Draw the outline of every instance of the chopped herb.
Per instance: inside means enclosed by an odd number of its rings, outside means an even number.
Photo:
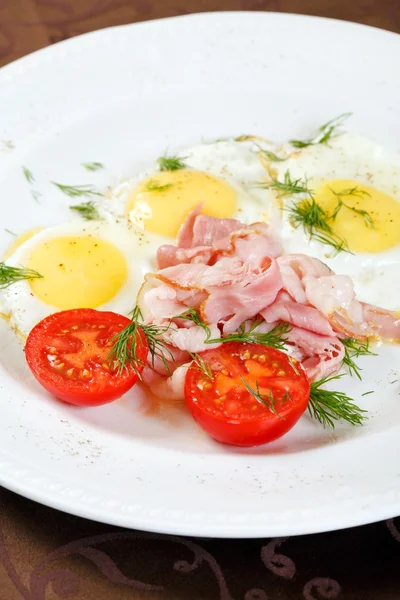
[[[218,338],[205,340],[207,344],[222,342],[236,342],[262,344],[279,350],[284,350],[286,339],[285,335],[290,332],[291,328],[288,323],[280,323],[270,331],[265,333],[260,333],[256,331],[263,321],[255,321],[247,332],[246,329],[246,322],[241,325],[236,332],[220,339]]]
[[[39,203],[39,199],[42,195],[41,193],[35,190],[31,190],[31,195],[34,200]]]
[[[296,375],[300,375],[300,373],[298,369],[296,364],[295,359],[294,359],[289,355],[288,354],[288,359]]]
[[[219,338],[217,342],[210,342],[211,332],[210,328],[203,321],[198,313],[195,309],[189,309],[174,317],[174,319],[183,319],[188,320],[201,327],[204,331],[206,335],[205,343],[217,343],[221,341]]]
[[[4,231],[11,235],[15,237],[17,237],[17,234],[8,229],[5,228]]]
[[[177,156],[170,156],[172,157],[162,156],[157,161],[159,165],[160,171],[174,171],[186,168],[184,161],[185,159],[180,158]]]
[[[263,157],[269,162],[283,162],[287,160],[288,159],[284,157],[280,157],[273,152],[265,149],[260,145],[258,143],[254,143],[258,149],[258,153]]]
[[[22,268],[8,266],[4,262],[0,262],[0,289],[4,289],[8,287],[17,281],[26,280],[38,279],[43,277],[37,271],[21,267]]]
[[[99,170],[104,169],[104,165],[102,163],[98,162],[95,162],[91,163],[81,163],[84,168],[89,171],[94,172]]]
[[[337,215],[340,211],[342,207],[346,207],[349,210],[357,214],[363,218],[366,226],[374,229],[375,227],[374,221],[371,215],[366,211],[362,209],[358,209],[347,204],[341,198],[349,196],[357,197],[362,199],[366,196],[371,196],[368,192],[361,190],[357,187],[347,189],[336,193],[333,189],[328,186],[330,191],[336,196],[337,200],[337,205],[333,213],[330,218],[335,221]]]
[[[311,145],[323,144],[327,144],[333,136],[337,134],[338,129],[342,126],[345,121],[350,117],[352,113],[344,113],[329,121],[320,127],[317,131],[316,135],[310,139],[302,140],[290,140],[290,144],[296,148],[303,148],[307,147]]]
[[[326,211],[316,202],[314,196],[309,199],[305,199],[293,204],[285,209],[288,211],[290,220],[295,228],[302,226],[303,230],[308,234],[310,239],[312,238],[319,242],[330,246],[334,248],[336,253],[343,251],[351,253],[349,249],[346,241],[335,234],[329,222],[330,217]]]
[[[366,418],[365,413],[368,411],[363,410],[356,405],[352,399],[342,392],[321,389],[322,386],[334,380],[340,379],[344,374],[339,375],[329,376],[324,377],[318,381],[311,383],[310,395],[308,407],[310,415],[321,423],[325,427],[329,426],[335,428],[335,421],[343,420],[354,425],[360,425]]]
[[[283,407],[287,400],[288,401],[293,402],[293,400],[289,392],[287,391],[285,391],[284,395],[281,402],[281,406]],[[299,374],[298,371],[297,374]]]
[[[247,390],[259,403],[264,405],[267,408],[275,415],[283,419],[284,417],[279,414],[275,408],[276,402],[273,396],[272,390],[270,388],[268,395],[264,394],[261,394],[257,380],[256,383],[256,389],[254,389],[247,383],[243,377],[239,377]],[[287,399],[285,396],[285,401]],[[289,399],[290,397],[288,393]]]
[[[283,162],[287,160],[287,158],[283,158],[278,156],[274,153],[273,152],[261,149],[260,152],[268,161],[273,162]]]
[[[152,367],[154,368],[156,357],[161,360],[168,374],[170,371],[166,356],[172,361],[174,360],[173,355],[160,336],[169,329],[170,325],[166,326],[146,325],[142,324],[143,318],[140,309],[136,306],[132,312],[132,322],[111,340],[113,345],[111,349],[107,361],[120,373],[130,365],[131,365],[141,380],[141,376],[136,367],[136,365],[142,366],[142,363],[137,354],[137,343],[136,338],[139,328],[143,331],[148,345],[152,360]]]
[[[270,189],[278,192],[278,198],[280,198],[288,195],[305,194],[311,196],[313,192],[308,186],[308,181],[305,177],[304,181],[300,178],[292,181],[289,170],[286,170],[283,181],[279,181],[276,177],[272,177],[270,181],[260,182],[256,186],[263,189]]]
[[[6,149],[11,150],[15,148],[15,147],[14,143],[10,140],[2,140],[2,143]]]
[[[369,339],[362,341],[355,339],[351,337],[341,340],[345,348],[345,353],[344,357],[343,362],[348,368],[350,374],[357,376],[361,380],[362,378],[360,372],[361,369],[356,365],[353,359],[365,355],[376,356],[377,354],[371,351],[369,347]]]
[[[145,187],[145,191],[148,192],[159,192],[164,191],[172,187],[172,184],[170,183],[162,185],[155,180],[154,179],[150,179],[147,183]]]
[[[368,391],[360,395],[362,396],[366,396],[367,395],[372,394],[375,392],[373,391]]]
[[[28,183],[32,183],[36,180],[35,179],[32,172],[28,169],[26,167],[22,167],[24,176],[28,182]]]
[[[88,201],[78,205],[70,206],[70,209],[79,213],[82,218],[89,221],[93,220],[97,220],[102,219],[93,201]]]
[[[204,342],[207,344],[211,344],[233,342],[252,343],[265,345],[280,350],[284,350],[286,339],[285,335],[290,332],[291,328],[289,324],[285,323],[280,323],[270,331],[265,333],[261,333],[257,331],[263,320],[255,320],[251,325],[247,332],[246,329],[247,320],[234,333],[222,338],[215,338],[211,339],[211,329],[204,323],[195,309],[189,309],[183,313],[174,317],[189,320],[203,328],[206,336]]]
[[[204,374],[206,376],[210,379],[213,379],[213,375],[212,371],[210,367],[198,353],[190,353],[189,351],[189,354],[193,360]]]
[[[90,197],[95,195],[98,196],[102,196],[102,194],[98,191],[91,185],[81,185],[73,186],[65,185],[54,182],[51,182],[56,186],[65,194],[71,197]]]

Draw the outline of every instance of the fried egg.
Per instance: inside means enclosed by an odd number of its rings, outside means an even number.
[[[281,234],[285,251],[292,253],[300,252],[319,258],[337,272],[351,276],[355,284],[356,292],[361,300],[395,310],[400,309],[400,278],[398,274],[400,266],[400,156],[388,153],[375,143],[362,137],[348,134],[343,134],[331,140],[328,145],[314,145],[292,153],[289,159],[274,166],[277,179],[282,182],[287,171],[292,181],[299,179],[312,191],[315,201],[330,217],[328,221],[334,235],[345,242],[350,252],[336,252],[333,248],[309,237],[302,227],[294,227],[290,211],[284,210],[296,203],[301,203],[303,195],[282,198],[283,208],[281,212],[283,221]]]
[[[189,214],[198,204],[203,203],[202,213],[221,218],[236,218],[246,223],[268,220],[268,207],[265,201],[265,196],[254,185],[265,173],[258,156],[257,148],[253,142],[229,140],[196,146],[180,152],[179,160],[185,167],[172,170],[160,170],[159,164],[136,177],[123,182],[110,193],[103,206],[116,217],[121,219],[125,218],[136,226],[160,235],[175,239],[183,222]]]
[[[8,266],[29,268],[40,274],[41,278],[16,282],[1,292],[1,311],[10,321],[11,326],[24,336],[43,318],[55,312],[75,308],[93,308],[113,311],[127,316],[135,305],[137,293],[146,273],[155,269],[155,260],[157,248],[166,241],[162,237],[119,224],[108,222],[83,222],[77,220],[33,233],[26,239],[22,235],[22,242],[5,261]]]

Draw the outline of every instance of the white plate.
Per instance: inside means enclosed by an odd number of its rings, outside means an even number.
[[[68,219],[68,199],[54,193],[50,180],[104,186],[146,167],[168,147],[172,151],[206,139],[253,132],[278,140],[301,135],[342,112],[354,111],[350,128],[395,148],[399,145],[400,115],[400,36],[344,22],[288,15],[238,12],[196,15],[110,29],[82,36],[36,53],[4,68],[0,73],[0,140],[12,140],[16,149],[0,152],[0,179],[2,224],[0,250],[11,241],[3,226],[15,232]],[[371,415],[363,428],[342,427],[331,433],[305,418],[292,432],[271,446],[245,451],[222,446],[208,439],[183,410],[170,408],[144,415],[139,397],[131,395],[114,404],[95,409],[79,410],[58,403],[43,393],[26,369],[22,352],[3,322],[0,331],[1,358],[0,391],[0,484],[30,498],[71,513],[114,524],[153,531],[204,536],[251,537],[311,533],[352,526],[394,516],[400,513],[400,384],[389,384],[398,377],[400,349],[386,346],[378,359],[366,358],[363,383],[346,378],[345,387]],[[37,177],[33,188],[44,194],[36,204],[21,172],[23,164]],[[87,174],[79,167],[82,161],[102,161],[107,167],[106,172]],[[362,397],[361,393],[373,389],[377,393]]]

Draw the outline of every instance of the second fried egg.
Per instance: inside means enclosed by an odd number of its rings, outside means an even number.
[[[181,152],[173,169],[165,169],[159,164],[136,177],[123,182],[112,192],[105,205],[109,211],[120,218],[127,218],[134,225],[160,235],[175,239],[183,222],[192,210],[202,202],[202,213],[221,218],[236,218],[247,223],[268,220],[268,204],[254,185],[265,173],[257,154],[256,148],[252,142],[230,140],[200,145]]]
[[[388,153],[375,143],[356,135],[344,134],[333,139],[329,145],[314,145],[293,153],[288,160],[279,164],[276,171],[278,180],[283,180],[285,173],[290,173],[291,180],[300,179],[311,190],[315,202],[328,216],[328,222],[335,237],[344,242],[349,251],[336,253],[333,248],[308,235],[301,225],[296,228],[289,208],[295,204],[299,205],[308,196],[298,195],[284,198],[282,235],[285,251],[306,253],[321,259],[337,272],[347,274],[353,278],[356,291],[361,300],[395,310],[400,309],[400,278],[398,274],[400,266],[400,156]]]

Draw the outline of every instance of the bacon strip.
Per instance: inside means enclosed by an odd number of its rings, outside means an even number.
[[[352,280],[348,276],[336,274],[320,260],[301,254],[281,255],[281,242],[265,222],[245,225],[234,219],[218,219],[200,214],[201,204],[191,214],[180,230],[177,246],[168,245],[160,247],[157,254],[159,269],[156,273],[147,275],[137,300],[147,323],[171,324],[161,337],[176,354],[168,366],[174,376],[167,378],[165,366],[156,361],[157,381],[152,383],[158,390],[176,397],[183,397],[183,380],[191,352],[201,352],[211,347],[205,343],[205,330],[193,322],[175,317],[189,308],[195,308],[211,331],[212,337],[218,339],[235,331],[244,323],[248,324],[255,318],[264,320],[260,328],[267,331],[283,320],[293,327],[287,335],[287,345],[290,352],[304,364],[311,381],[339,371],[344,357],[344,347],[339,338],[355,337],[361,340],[372,337],[388,341],[400,342],[400,317],[395,313],[360,302],[356,297]]]

